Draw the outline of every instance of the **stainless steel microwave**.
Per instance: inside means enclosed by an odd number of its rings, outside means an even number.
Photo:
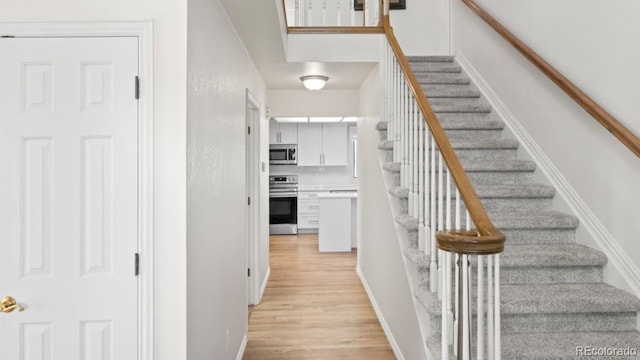
[[[269,152],[269,163],[272,165],[297,165],[297,145],[293,144],[271,144]]]

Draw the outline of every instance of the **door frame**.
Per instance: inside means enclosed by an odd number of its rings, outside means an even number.
[[[260,261],[260,218],[259,213],[261,204],[260,197],[260,179],[261,175],[260,168],[260,104],[256,97],[251,93],[249,89],[246,89],[246,112],[245,116],[246,126],[251,128],[251,137],[246,136],[245,147],[246,156],[245,160],[249,158],[248,154],[251,153],[252,163],[244,165],[247,170],[246,181],[247,196],[251,197],[251,205],[248,209],[246,214],[247,218],[245,231],[247,247],[247,266],[251,271],[251,275],[247,280],[247,305],[255,305],[259,304],[261,295],[259,279]],[[252,114],[258,114],[254,118]]]
[[[138,105],[138,245],[138,252],[140,256],[138,284],[138,360],[151,360],[155,359],[154,348],[154,256],[153,210],[154,206],[153,128],[154,117],[153,110],[153,21],[126,22],[10,22],[0,23],[0,36],[55,38],[60,37],[138,37],[138,64],[140,83],[140,93]]]

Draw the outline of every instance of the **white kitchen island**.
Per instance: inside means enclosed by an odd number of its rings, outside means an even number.
[[[319,210],[319,225],[318,229],[319,239],[319,252],[350,252],[355,239],[356,216],[357,192],[353,191],[335,191],[331,192],[318,194]]]

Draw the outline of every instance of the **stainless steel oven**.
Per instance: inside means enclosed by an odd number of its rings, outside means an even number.
[[[269,163],[272,165],[297,165],[297,145],[293,144],[271,144],[269,151]]]
[[[269,207],[270,211],[269,216],[270,222],[269,229],[271,235],[280,234],[297,234],[298,230],[297,223],[297,189],[298,179],[296,175],[269,176]]]

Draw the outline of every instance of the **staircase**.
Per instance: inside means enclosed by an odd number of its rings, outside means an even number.
[[[576,243],[576,230],[580,223],[575,216],[553,210],[554,187],[536,182],[534,175],[536,164],[518,157],[518,141],[505,134],[504,125],[453,57],[408,57],[409,62],[444,130],[496,228],[506,234],[507,240],[504,252],[500,255],[502,354],[503,359],[573,359],[604,348],[634,349],[640,353],[640,334],[637,330],[640,302],[636,297],[603,282],[603,268],[607,262],[605,255],[598,251]],[[408,215],[407,202],[409,189],[401,187],[399,179],[400,164],[393,162],[393,140],[387,140],[387,122],[380,122],[377,126],[381,141],[379,145],[384,161],[383,169],[390,174],[389,194],[401,205],[396,221],[409,240],[403,254],[418,273],[414,295],[425,316],[427,347],[434,359],[441,359],[440,327],[441,319],[441,303],[436,294],[429,290],[429,259],[418,247],[418,220]],[[640,358],[636,355],[616,358]]]

